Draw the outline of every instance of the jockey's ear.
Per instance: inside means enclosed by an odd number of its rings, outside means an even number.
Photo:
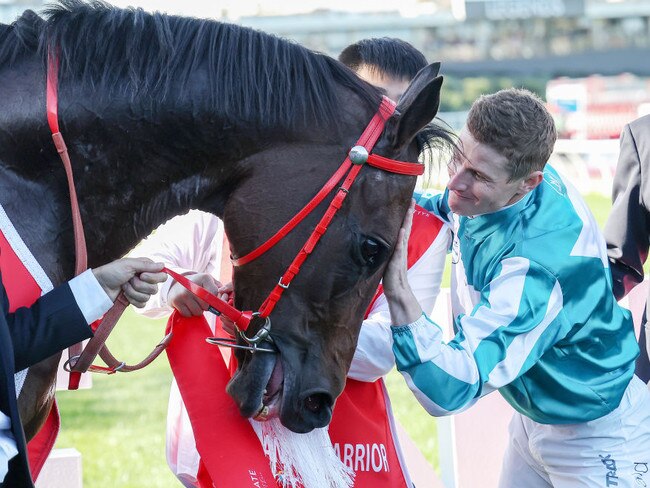
[[[443,80],[442,76],[438,76],[441,63],[433,63],[419,71],[399,100],[396,110],[396,123],[391,128],[391,139],[394,149],[398,150],[410,143],[418,132],[435,117],[439,107],[440,93]]]

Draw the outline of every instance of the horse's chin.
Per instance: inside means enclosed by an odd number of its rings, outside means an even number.
[[[274,411],[276,416],[281,402],[282,380],[282,368],[279,354],[257,352],[242,367],[238,368],[227,387],[227,391],[236,403],[242,416],[249,418],[255,417],[261,420],[264,416],[269,418]],[[266,409],[266,415],[262,415]]]
[[[253,354],[248,353],[240,358],[240,365],[227,387],[227,391],[236,403],[242,416],[261,421],[279,417],[285,427],[296,433],[304,433],[327,425],[331,419],[334,398],[328,389],[328,383],[320,376],[314,375],[297,377],[296,368],[291,367],[292,363],[278,353],[257,352]],[[311,381],[302,381],[306,378]]]

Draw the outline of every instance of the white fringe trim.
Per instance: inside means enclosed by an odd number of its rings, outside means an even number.
[[[327,428],[316,429],[306,434],[297,434],[284,427],[278,417],[264,422],[250,421],[262,444],[272,471],[278,482],[283,488],[353,488],[355,472],[343,463],[335,452],[330,439]]]

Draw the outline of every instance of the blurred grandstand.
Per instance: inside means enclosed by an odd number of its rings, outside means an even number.
[[[447,78],[443,94],[441,118],[455,130],[461,127],[469,104],[480,94],[508,86],[526,86],[547,99],[562,138],[579,141],[617,138],[623,125],[650,109],[650,0],[403,0],[398,3],[380,0],[372,2],[357,1],[345,8],[345,2],[331,1],[274,2],[268,1],[222,0],[217,8],[205,9],[205,14],[236,22],[292,39],[315,50],[336,55],[346,46],[362,38],[387,36],[403,38],[425,53],[428,59],[442,61],[442,72]],[[615,144],[610,143],[597,162],[588,142],[559,142],[562,164],[583,162],[583,168],[606,164],[601,159],[616,161]],[[9,23],[26,8],[41,9],[45,2],[38,0],[0,0],[0,22]],[[147,6],[147,0],[114,0],[122,5],[130,3]],[[150,2],[153,8],[165,8],[163,2]],[[587,173],[609,175],[609,171],[595,171],[591,169]],[[190,9],[194,0],[180,3]],[[189,12],[196,14],[200,0]],[[601,152],[605,146],[597,144],[593,147]],[[180,11],[176,2],[173,11]],[[331,5],[327,9],[317,5]]]

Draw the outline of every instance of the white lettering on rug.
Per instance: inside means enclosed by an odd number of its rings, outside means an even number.
[[[357,472],[366,472],[371,471],[378,472],[382,471],[389,472],[390,468],[388,463],[386,446],[383,444],[352,444],[346,443],[341,446],[339,443],[334,443],[333,447],[336,454],[345,465]]]

